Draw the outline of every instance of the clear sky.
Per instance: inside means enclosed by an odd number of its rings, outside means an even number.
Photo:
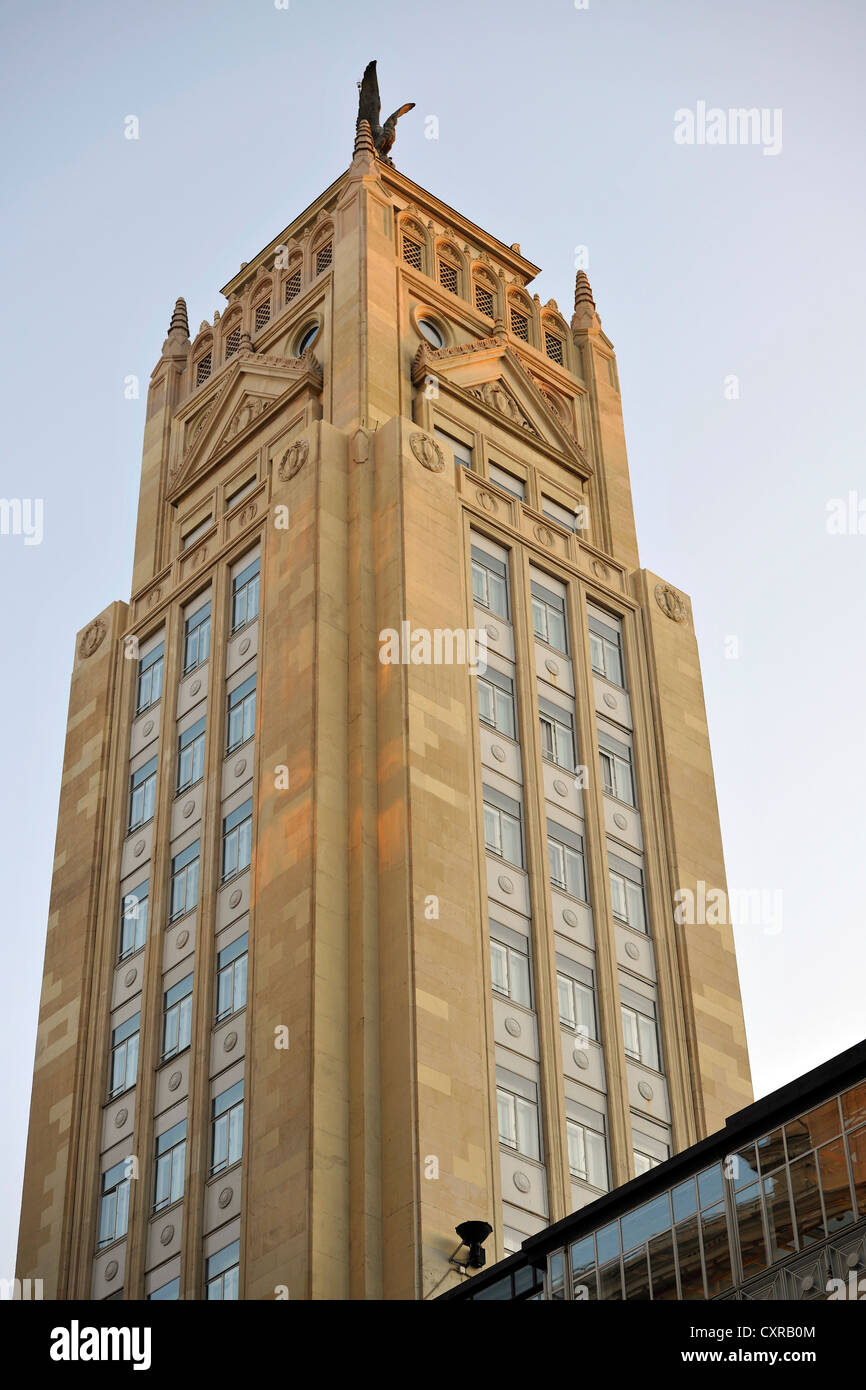
[[[534,288],[570,313],[576,246],[586,247],[598,312],[617,349],[642,563],[693,596],[730,884],[783,907],[735,932],[757,1096],[785,1082],[864,1036],[863,786],[866,565],[864,172],[866,7],[853,0],[588,0],[419,5],[339,0],[186,0],[38,5],[4,0],[0,8],[3,343],[0,497],[42,500],[42,543],[0,534],[4,630],[0,715],[6,734],[0,829],[3,1008],[0,1012],[0,1278],[12,1273],[74,633],[114,599],[128,599],[146,389],[177,295],[187,296],[192,331],[223,304],[217,290],[349,164],[360,74],[377,57],[384,112],[413,99],[417,108],[401,121],[393,157],[402,171],[544,268]],[[703,140],[699,108],[766,110],[766,139],[720,146]],[[856,494],[847,534],[827,533],[828,503]],[[694,113],[694,143],[675,141],[688,127],[682,111]],[[141,379],[141,399],[125,399],[127,376]],[[124,138],[126,117],[138,117],[139,139]],[[425,139],[429,115],[438,117],[438,140]]]

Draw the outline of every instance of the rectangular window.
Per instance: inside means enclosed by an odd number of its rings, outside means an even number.
[[[655,1005],[652,1001],[629,990],[621,989],[621,1009],[625,1051],[627,1056],[656,1071],[660,1071],[659,1056],[659,1047]]]
[[[566,633],[565,606],[564,598],[547,589],[533,580],[531,584],[531,596],[533,623],[535,637],[567,655],[568,649]]]
[[[527,1157],[538,1160],[540,1156],[539,1133],[537,1104],[534,1100],[497,1085],[497,1101],[499,1140],[502,1145]]]
[[[216,1017],[217,1023],[245,1007],[247,988],[248,944],[248,933],[244,933],[219,953],[217,964],[217,986]]]
[[[252,818],[252,799],[250,798],[223,820],[222,882],[224,882],[241,872],[249,866],[251,857]]]
[[[502,490],[521,500],[525,500],[526,488],[523,480],[497,464],[490,462],[489,467],[489,480]]]
[[[471,546],[473,601],[506,621],[509,618],[507,569],[505,564],[481,549]]]
[[[559,337],[545,330],[544,337],[546,355],[559,364],[563,364],[563,342]]]
[[[543,513],[548,519],[552,520],[572,533],[577,533],[580,528],[578,527],[576,510],[570,510],[552,499],[542,494],[541,500]]]
[[[186,1049],[190,1045],[191,1029],[192,999],[194,975],[191,973],[164,993],[163,1031],[163,1061]]]
[[[433,430],[435,437],[445,443],[453,452],[456,466],[461,466],[473,471],[473,453],[471,447],[437,427]]]
[[[225,343],[225,359],[227,360],[238,352],[240,348],[241,330],[240,326],[233,329],[227,336]]]
[[[408,236],[404,234],[402,238],[402,260],[416,270],[421,271],[422,267],[422,246]]]
[[[129,1159],[123,1159],[103,1174],[101,1194],[98,1244],[101,1249],[126,1235],[128,1226],[130,1179],[128,1173]]]
[[[209,379],[212,369],[212,354],[208,353],[198,361],[196,368],[196,386],[199,386]]]
[[[635,1148],[633,1152],[636,1176],[649,1171],[660,1164],[663,1160],[659,1157],[645,1152]]]
[[[331,266],[332,262],[333,244],[329,242],[319,249],[316,254],[316,274],[318,275]]]
[[[181,1199],[184,1193],[187,1122],[184,1119],[156,1138],[155,1188],[154,1195],[154,1211],[158,1211]]]
[[[226,496],[225,507],[227,511],[231,509],[255,488],[257,483],[256,477],[253,477]]]
[[[184,656],[184,674],[188,673],[208,660],[211,619],[211,604],[209,600],[185,621]]]
[[[262,328],[270,321],[271,311],[270,300],[265,300],[257,305],[255,309],[254,321],[256,331]]]
[[[171,869],[170,921],[177,919],[193,909],[197,905],[198,895],[200,840],[196,840],[193,844],[173,858]]]
[[[259,601],[260,562],[258,558],[232,579],[232,633],[254,620],[258,615]]]
[[[476,307],[481,313],[490,318],[494,318],[494,301],[492,292],[488,289],[476,283],[475,288],[475,303]]]
[[[521,938],[520,934],[491,921],[490,926],[490,941],[492,986],[495,992],[526,1008],[531,1008],[531,992],[528,941]]]
[[[132,775],[130,783],[129,831],[136,829],[151,820],[154,814],[157,768],[157,758],[153,757],[136,772]]]
[[[221,1172],[242,1157],[244,1082],[241,1080],[215,1097],[212,1104],[212,1124],[211,1173]]]
[[[236,1240],[207,1259],[206,1264],[207,1300],[237,1300],[239,1281],[239,1240]]]
[[[146,942],[149,890],[149,879],[141,883],[124,895],[122,902],[119,959],[123,960],[141,948]]]
[[[572,772],[575,768],[575,748],[573,719],[571,713],[540,697],[539,702],[539,714],[542,757]]]
[[[456,267],[445,261],[440,260],[439,265],[439,281],[442,286],[447,291],[455,295],[458,293],[458,272]]]
[[[112,1030],[109,1090],[109,1100],[136,1085],[139,1047],[140,1011],[123,1023]]]
[[[620,687],[624,686],[623,675],[621,631],[611,623],[605,622],[590,613],[588,619],[592,670]]]
[[[155,647],[140,660],[139,665],[136,712],[139,714],[159,700],[161,696],[163,671],[164,641]]]
[[[182,536],[181,546],[182,550],[188,549],[210,529],[213,520],[211,512],[191,529]]]
[[[483,810],[485,845],[488,852],[520,868],[524,867],[520,809],[520,804],[486,786],[483,790]]]
[[[527,316],[512,307],[510,310],[510,320],[511,332],[523,341],[528,343],[529,339],[529,325]]]
[[[613,914],[615,918],[642,932],[647,932],[643,884],[643,876],[641,871],[626,861],[611,854],[609,858],[609,874]]]
[[[598,737],[601,773],[604,792],[633,807],[635,803],[631,748],[608,735],[600,732]]]
[[[148,1295],[148,1301],[162,1301],[179,1300],[180,1279],[176,1277],[158,1288],[151,1291]]]
[[[256,705],[256,673],[228,693],[227,740],[226,752],[229,753],[254,736]]]
[[[609,1186],[606,1146],[604,1134],[572,1119],[566,1119],[566,1125],[570,1176],[603,1191],[607,1191]]]
[[[557,980],[560,1024],[581,1036],[595,1040],[597,1033],[593,971],[557,954]]]
[[[568,829],[553,822],[547,821],[547,833],[550,875],[552,885],[574,897],[587,902],[583,845],[582,838]]]
[[[285,284],[285,296],[284,303],[288,304],[300,293],[301,287],[301,269],[299,268],[289,274]]]
[[[485,677],[478,676],[476,680],[479,708],[479,716],[482,722],[496,729],[511,739],[515,738],[515,718],[512,680],[498,672],[488,665]]]
[[[178,737],[178,766],[177,793],[184,791],[204,778],[205,718],[203,717]]]

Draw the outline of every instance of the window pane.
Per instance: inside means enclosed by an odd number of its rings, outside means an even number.
[[[848,1146],[854,1183],[858,1211],[861,1216],[866,1215],[866,1127],[848,1134]]]
[[[681,1296],[684,1301],[704,1300],[704,1295],[697,1218],[694,1217],[676,1227],[676,1235],[681,1284]]]
[[[484,805],[484,823],[485,845],[492,853],[501,854],[501,842],[499,816],[495,809]]]
[[[596,1285],[595,1260],[592,1235],[571,1246],[571,1259],[573,1298],[588,1301],[595,1301],[597,1296]]]
[[[612,643],[604,642],[605,656],[605,669],[608,679],[613,683],[623,686],[621,659],[619,649]]]
[[[530,1007],[531,1002],[528,958],[520,953],[513,950],[509,952],[511,991],[511,997],[514,1002]]]
[[[539,1155],[537,1112],[536,1106],[520,1097],[516,1098],[519,1152],[527,1156],[537,1159]]]
[[[599,1286],[599,1300],[622,1300],[622,1291],[619,1259],[598,1270]]]
[[[770,1256],[772,1262],[786,1257],[795,1251],[796,1247],[788,1197],[787,1170],[781,1169],[778,1173],[765,1179],[763,1184],[766,1202],[770,1244]]]
[[[559,765],[569,770],[574,770],[574,750],[572,733],[566,726],[556,725],[557,745],[557,761]]]
[[[473,597],[476,602],[485,607],[489,606],[487,586],[487,571],[477,562],[473,560],[472,565],[472,579]]]
[[[596,1035],[594,994],[592,988],[580,982],[574,982],[574,989],[578,1029],[590,1038],[595,1039]]]
[[[520,828],[518,822],[513,818],[503,813],[502,818],[503,842],[503,856],[508,862],[517,866],[522,866],[522,854]]]
[[[650,1296],[647,1256],[645,1249],[641,1249],[624,1257],[623,1264],[625,1291],[625,1299],[633,1301],[649,1300]]]
[[[654,1301],[677,1301],[676,1275],[673,1248],[673,1235],[669,1230],[651,1239],[648,1250],[651,1278],[652,1296]]]
[[[610,870],[610,883],[612,903],[612,908],[614,915],[624,920],[628,921],[628,912],[625,885],[625,880],[619,875]]]
[[[577,1021],[575,1014],[572,985],[570,980],[560,975],[558,981],[559,1014],[561,1023],[570,1028],[575,1028]]]
[[[765,1175],[773,1170],[785,1161],[784,1145],[781,1130],[777,1130],[769,1135],[764,1136],[757,1141],[758,1157],[761,1176]]]
[[[669,1228],[671,1224],[669,1195],[665,1193],[624,1216],[621,1223],[623,1249],[628,1250],[644,1243],[653,1236]]]
[[[740,1249],[744,1278],[748,1278],[765,1268],[767,1263],[765,1242],[763,1231],[759,1186],[757,1182],[743,1188],[735,1195]]]
[[[640,1058],[640,1044],[638,1030],[637,1016],[632,1010],[622,1007],[622,1018],[625,1052],[634,1058]]]
[[[498,1090],[497,1095],[498,1123],[500,1141],[512,1148],[516,1147],[517,1137],[514,1109],[512,1097]]]
[[[603,1190],[607,1190],[609,1183],[606,1148],[603,1135],[587,1129],[585,1134],[588,1180],[592,1185]]]
[[[631,926],[642,931],[646,930],[643,895],[641,885],[625,880],[625,887],[627,902],[627,920]]]
[[[601,674],[605,674],[604,655],[604,650],[601,638],[592,632],[590,634],[590,641],[591,663],[594,670]]]
[[[852,1222],[854,1218],[843,1140],[840,1138],[818,1150],[818,1162],[827,1223],[827,1234],[832,1235],[834,1231]]]
[[[548,640],[550,644],[564,653],[567,649],[566,642],[565,623],[563,614],[552,607],[548,607],[548,629],[549,635]]]
[[[658,1044],[656,1026],[654,1020],[647,1018],[643,1015],[638,1015],[638,1022],[640,1041],[640,1054],[642,1062],[647,1066],[655,1070],[659,1070]]]
[[[547,641],[547,613],[546,606],[539,600],[534,597],[532,599],[532,607],[533,627],[535,635],[543,641]]]
[[[514,724],[513,701],[507,692],[496,689],[494,693],[496,713],[496,726],[501,732],[510,737],[514,738]]]
[[[732,1283],[732,1271],[724,1203],[719,1203],[702,1213],[702,1230],[708,1294],[709,1298],[730,1287]]]
[[[542,756],[549,760],[554,760],[554,730],[552,721],[541,715],[540,720],[540,735]]]
[[[570,1172],[572,1176],[582,1180],[587,1180],[588,1176],[585,1134],[583,1127],[573,1122],[567,1122],[567,1143]]]
[[[495,724],[495,711],[493,687],[482,678],[478,678],[477,687],[478,692],[479,716],[483,721],[491,724]]]

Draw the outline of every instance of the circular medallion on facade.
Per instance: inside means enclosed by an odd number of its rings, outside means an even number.
[[[82,657],[89,657],[98,649],[105,637],[107,630],[105,622],[98,618],[91,622],[83,632],[79,642],[79,652]]]
[[[239,645],[239,654],[244,655],[249,651],[251,643],[250,639],[248,636],[243,639]]]
[[[142,838],[133,845],[133,857],[139,857],[144,852],[146,841]]]
[[[127,1107],[122,1107],[115,1113],[114,1123],[117,1128],[121,1128],[127,1121],[129,1113]]]
[[[502,891],[509,894],[513,892],[514,886],[513,882],[507,875],[499,875],[498,880],[498,885]]]
[[[494,641],[498,640],[500,635],[499,630],[494,624],[487,624],[485,630],[488,637]]]
[[[568,788],[567,783],[558,778],[553,781],[553,786],[558,795],[565,797],[568,793]]]
[[[224,1051],[229,1052],[234,1049],[237,1044],[238,1039],[238,1035],[236,1031],[231,1031],[225,1035],[223,1042],[223,1047]]]
[[[545,661],[545,669],[552,675],[557,675],[559,672],[559,667],[556,661],[551,658],[547,658]]]
[[[543,545],[550,547],[553,543],[553,533],[548,528],[540,524],[534,527],[534,535]]]
[[[588,1069],[589,1065],[589,1058],[586,1050],[579,1048],[574,1048],[572,1056],[576,1066],[580,1069]]]
[[[500,745],[491,745],[491,753],[494,759],[500,763],[504,762],[506,758],[506,754]]]
[[[660,582],[655,586],[654,595],[658,606],[665,615],[672,620],[679,623],[684,622],[687,615],[685,602],[680,594],[670,586]]]
[[[627,941],[625,944],[625,951],[631,960],[637,960],[640,954],[639,949],[635,943],[631,941]]]
[[[149,737],[152,733],[154,729],[154,719],[148,719],[141,730],[144,737]]]
[[[277,469],[279,478],[284,481],[291,479],[300,471],[306,461],[309,451],[309,443],[302,438],[293,442],[280,458]]]
[[[443,452],[436,441],[421,433],[415,433],[409,439],[410,448],[416,459],[429,471],[440,472],[445,469],[445,460]]]
[[[196,678],[190,685],[190,694],[195,697],[199,692],[202,684],[200,679]]]
[[[521,1171],[516,1171],[513,1176],[513,1182],[516,1189],[524,1195],[530,1191],[531,1183],[527,1175]]]
[[[505,1020],[505,1028],[511,1037],[516,1037],[520,1036],[522,1030],[520,1024],[517,1019],[509,1016]]]
[[[478,496],[482,507],[489,513],[494,514],[498,512],[499,508],[499,503],[489,492],[483,491],[479,491]]]
[[[246,759],[243,758],[238,760],[234,766],[233,772],[235,777],[238,778],[242,776],[246,770],[247,766]]]
[[[189,799],[184,805],[182,809],[182,817],[188,819],[193,813],[197,804],[194,799]]]
[[[652,1099],[654,1094],[653,1087],[645,1080],[641,1080],[638,1085],[638,1089],[639,1093],[644,1099],[648,1101]]]
[[[179,949],[184,948],[189,940],[189,929],[183,928],[178,934],[176,938],[176,944]]]
[[[231,1203],[233,1196],[233,1189],[230,1187],[225,1187],[220,1192],[218,1198],[218,1204],[221,1209],[225,1209]]]
[[[627,829],[628,823],[627,819],[621,812],[615,812],[613,818],[614,822],[617,827],[622,830]]]
[[[617,704],[616,699],[611,692],[605,692],[603,696],[603,701],[608,708],[615,709]]]
[[[170,1075],[168,1082],[168,1089],[173,1092],[178,1089],[182,1081],[182,1075],[181,1071],[177,1070]]]
[[[171,1242],[174,1237],[175,1232],[175,1228],[173,1224],[167,1224],[162,1230],[159,1237],[161,1245],[166,1246]]]
[[[576,929],[580,923],[576,913],[571,908],[567,908],[562,912],[562,917],[566,924]]]
[[[119,1269],[119,1263],[116,1259],[112,1259],[107,1262],[104,1272],[106,1280],[110,1282],[117,1276]]]
[[[242,893],[240,889],[235,889],[230,896],[229,901],[230,907],[235,908],[240,902],[242,897]]]
[[[124,984],[126,988],[130,988],[135,982],[137,978],[137,967],[131,967],[126,973],[124,977]]]

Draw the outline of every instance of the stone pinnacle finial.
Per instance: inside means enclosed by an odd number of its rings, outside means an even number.
[[[184,297],[179,297],[176,302],[174,310],[172,314],[169,329],[169,333],[177,329],[181,330],[185,338],[189,336],[189,327],[187,307]]]
[[[584,270],[578,270],[576,277],[575,289],[574,308],[576,312],[581,305],[589,305],[595,311],[595,304],[589,280]]]
[[[361,117],[357,123],[353,154],[353,159],[364,155],[375,156],[375,148],[369,121]]]

